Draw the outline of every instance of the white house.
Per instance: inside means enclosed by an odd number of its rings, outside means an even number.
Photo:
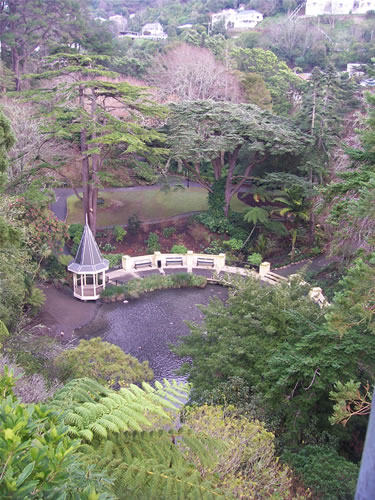
[[[125,30],[127,26],[128,22],[126,18],[124,16],[120,15],[112,15],[114,16],[110,16],[108,20],[114,24],[115,25],[118,32],[121,32]]]
[[[220,12],[211,15],[211,23],[212,27],[216,24],[224,21],[225,27],[227,29],[250,29],[254,27],[263,20],[263,14],[255,10],[248,10],[241,8],[237,10],[233,9],[225,9]]]
[[[348,73],[350,77],[357,76],[362,76],[366,73],[363,70],[363,69],[366,65],[365,64],[357,63],[348,63],[346,72]]]
[[[305,12],[306,16],[331,15],[365,14],[371,10],[375,10],[375,0],[307,0]]]
[[[162,25],[160,23],[156,22],[157,23],[151,23],[145,24],[142,28],[142,33],[141,31],[142,36],[147,36],[159,38],[165,38],[168,36],[164,33]]]

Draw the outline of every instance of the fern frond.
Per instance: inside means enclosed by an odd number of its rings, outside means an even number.
[[[87,441],[87,442],[91,442],[93,439],[94,435],[92,431],[88,429],[83,429],[78,432],[78,436]]]
[[[100,438],[107,438],[107,432],[105,428],[100,424],[96,422],[89,426],[89,430],[91,430],[94,434]]]

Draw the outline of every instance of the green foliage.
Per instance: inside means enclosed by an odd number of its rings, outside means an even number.
[[[141,223],[140,217],[136,214],[132,214],[134,215],[129,216],[128,221],[128,228],[129,232],[133,234],[137,233],[140,227]]]
[[[242,248],[244,244],[245,243],[241,240],[234,238],[232,238],[228,240],[223,240],[222,245],[223,243],[223,247],[233,251],[240,251]]]
[[[42,290],[38,288],[33,286],[31,289],[30,293],[28,293],[25,299],[25,305],[29,306],[31,310],[31,315],[36,315],[41,309],[44,304],[46,299],[46,295],[45,294]]]
[[[190,388],[185,384],[179,384],[175,381],[171,382],[166,381],[162,384],[157,381],[154,388],[145,382],[142,383],[142,389],[132,383],[128,388],[121,388],[118,392],[107,388],[88,378],[71,380],[61,390],[56,392],[51,402],[51,407],[62,411],[62,419],[67,428],[69,436],[79,437],[86,442],[92,442],[99,439],[106,438],[125,431],[141,431],[152,427],[153,418],[159,418],[163,424],[171,420],[171,416],[166,410],[176,411],[177,406],[181,405],[181,401],[185,400]]]
[[[210,245],[204,249],[204,253],[215,255],[217,255],[220,253],[224,252],[225,250],[222,240],[216,239],[218,240],[215,240],[211,241]]]
[[[334,401],[333,414],[329,419],[332,424],[341,424],[345,426],[351,417],[355,415],[367,415],[370,413],[372,396],[368,382],[365,387],[361,391],[361,383],[351,380],[344,384],[339,381],[334,385],[334,390],[330,392],[330,398]]]
[[[14,330],[22,315],[24,301],[27,291],[25,280],[26,272],[31,272],[32,267],[30,263],[30,257],[23,249],[19,249],[12,247],[0,250],[0,264],[1,268],[0,279],[0,318],[11,332]]]
[[[313,141],[307,153],[305,168],[311,181],[317,181],[326,175],[327,168],[331,165],[333,152],[339,143],[339,137],[344,125],[344,120],[348,112],[352,111],[359,103],[354,97],[355,87],[350,79],[345,78],[337,72],[333,66],[329,66],[324,72],[318,68],[314,68],[307,90],[303,95],[301,110],[296,117],[297,122],[304,131],[311,134]]]
[[[255,167],[267,160],[297,156],[302,154],[310,142],[310,138],[300,132],[290,120],[272,114],[253,105],[213,102],[215,101],[191,101],[171,105],[171,111],[166,126],[166,130],[172,158],[182,163],[185,168],[190,171],[196,180],[211,193],[209,201],[214,219],[222,214],[228,216],[231,199],[239,190],[245,180],[250,178]],[[240,152],[243,156],[242,162],[239,161]],[[216,207],[222,212],[215,213]],[[216,200],[221,197],[221,201]]]
[[[79,441],[72,441],[66,434],[66,427],[59,422],[57,415],[45,406],[21,404],[13,395],[11,389],[12,380],[6,375],[1,379],[0,386],[5,385],[0,401],[0,420],[2,432],[0,434],[0,452],[2,464],[2,470],[0,486],[0,495],[2,499],[25,498],[43,498],[48,499],[65,498],[72,500],[96,498],[104,500],[112,497],[103,494],[96,496],[94,484],[100,485],[103,477],[98,481],[98,476],[93,467],[91,473],[87,476],[77,451]]]
[[[354,263],[349,269],[346,275],[340,281],[331,307],[327,315],[329,326],[341,336],[345,335],[349,332],[357,331],[363,334],[373,334],[375,331],[375,312],[373,308],[373,300],[375,289],[375,266],[359,258]]]
[[[12,245],[18,246],[21,240],[21,234],[20,230],[9,223],[2,217],[0,217],[0,248],[3,248],[7,246]]]
[[[156,251],[160,251],[161,247],[159,242],[159,238],[157,234],[152,232],[150,232],[146,244],[147,242],[147,252],[149,253],[153,253]]]
[[[284,61],[279,60],[277,56],[271,51],[260,48],[247,48],[233,47],[230,53],[237,69],[244,73],[256,74],[257,78],[262,77],[272,97],[272,108],[275,113],[286,115],[290,109],[291,104],[287,97],[290,91],[303,88],[304,83],[287,65]]]
[[[192,408],[187,408],[184,413],[184,424],[195,432],[221,440],[227,445],[217,452],[218,458],[212,472],[219,476],[219,487],[236,498],[272,498],[275,494],[287,499],[292,493],[292,475],[288,468],[279,464],[278,459],[275,455],[274,435],[266,430],[263,424],[256,420],[252,421],[238,414],[235,408],[230,406],[222,407],[203,405],[202,407]],[[203,463],[197,462],[206,475],[212,471]]]
[[[73,243],[72,245],[71,252],[72,255],[75,256],[78,250],[79,244],[81,240],[83,232],[83,225],[81,224],[71,224],[68,229],[69,235]]]
[[[274,211],[285,217],[294,219],[293,226],[291,230],[292,244],[290,256],[292,262],[295,255],[295,247],[298,231],[298,225],[303,221],[307,222],[310,218],[310,208],[311,202],[305,195],[303,188],[297,185],[289,188],[285,188],[283,197],[275,197],[273,201],[280,203],[285,206],[279,209],[275,209]]]
[[[282,457],[294,470],[302,479],[306,487],[312,488],[316,495],[327,500],[351,500],[354,496],[357,481],[359,472],[359,466],[341,457],[334,449],[322,446],[316,446],[308,445],[298,452],[285,452]]]
[[[115,297],[131,299],[139,298],[142,294],[158,290],[173,288],[190,287],[198,287],[203,288],[206,286],[207,282],[206,278],[202,276],[183,272],[170,275],[153,275],[144,277],[142,280],[138,279],[129,280],[126,284],[117,286],[107,286],[101,294],[101,298],[111,297]]]
[[[148,164],[143,162],[137,162],[137,165],[133,168],[134,174],[135,172],[136,177],[147,182],[147,184],[154,184],[157,182],[159,175],[155,174],[154,170],[151,165]]]
[[[9,336],[9,332],[6,326],[3,321],[0,320],[0,349],[2,349],[3,343]]]
[[[67,267],[72,260],[72,256],[68,255],[62,254],[57,257],[53,254],[50,254],[45,260],[43,264],[43,270],[46,274],[46,278],[49,280],[62,280],[66,277],[67,273]]]
[[[28,76],[43,83],[35,90],[27,91],[27,98],[37,102],[48,119],[44,129],[51,136],[73,142],[79,142],[81,154],[81,175],[83,182],[83,202],[91,229],[96,233],[96,205],[99,186],[98,172],[104,168],[103,160],[114,148],[121,147],[123,155],[138,155],[148,159],[152,163],[162,160],[167,152],[162,146],[164,138],[155,128],[142,126],[141,117],[162,117],[165,113],[165,108],[150,101],[145,88],[135,86],[122,79],[117,80],[118,74],[107,70],[103,63],[109,60],[109,56],[97,55],[60,53],[44,58],[44,72]],[[112,110],[108,105],[109,98],[116,99],[121,117],[111,112]],[[62,77],[61,82],[56,89],[49,84],[50,79]],[[87,110],[85,102],[90,102],[90,111]],[[127,120],[122,119],[122,112],[128,116]]]
[[[109,262],[109,267],[112,268],[113,268],[121,266],[122,260],[122,254],[105,254],[104,256]]]
[[[169,238],[176,232],[176,228],[174,226],[170,226],[163,229],[163,237],[168,238]]]
[[[244,215],[244,220],[255,225],[258,223],[264,224],[265,223],[269,220],[269,214],[267,209],[260,207],[255,206],[248,209],[246,213]]]
[[[106,252],[109,252],[113,250],[115,250],[116,247],[110,243],[106,243],[102,245],[99,246]]]
[[[187,248],[183,245],[176,244],[174,245],[173,245],[170,251],[170,253],[181,254],[186,254],[187,252]]]
[[[20,227],[27,227],[27,230],[23,232],[23,239],[28,251],[39,266],[43,260],[51,254],[52,250],[61,251],[64,242],[68,237],[68,232],[65,223],[61,221],[47,208],[51,200],[48,196],[42,198],[30,201],[23,197],[15,198],[8,208],[9,216],[13,218],[16,224]]]
[[[241,83],[242,87],[244,91],[247,102],[254,104],[258,106],[263,109],[272,110],[272,98],[271,93],[267,87],[263,78],[260,74],[254,73],[249,73],[245,74],[242,74]]]
[[[118,347],[112,344],[102,341],[100,337],[87,340],[81,340],[79,344],[76,348],[65,351],[57,357],[55,362],[60,371],[60,376],[64,380],[86,376],[96,379],[100,382],[112,385],[117,384],[124,386],[144,380],[151,380],[153,377],[153,372],[149,367],[147,362],[140,363],[137,359],[125,353]]]
[[[262,263],[263,259],[262,255],[259,253],[255,253],[250,254],[247,259],[250,265],[258,266]]]
[[[152,498],[167,498],[173,500],[180,498],[200,498],[204,500],[215,499],[221,500],[227,497],[213,484],[206,480],[202,480],[200,473],[194,466],[184,459],[183,453],[172,443],[176,439],[183,446],[195,451],[202,457],[209,455],[205,449],[209,443],[213,449],[212,441],[204,436],[193,436],[182,429],[175,433],[163,431],[127,434],[113,438],[109,445],[103,442],[92,451],[88,446],[83,449],[93,463],[99,463],[115,480],[114,490],[119,499],[124,499],[130,496],[135,499]]]
[[[365,322],[355,325],[342,336],[335,330],[330,329],[325,316],[330,310],[322,310],[308,297],[309,287],[296,280],[278,286],[264,287],[257,279],[238,280],[226,278],[231,284],[230,297],[225,305],[218,298],[203,308],[204,320],[202,325],[189,324],[192,334],[182,338],[179,345],[173,349],[179,356],[190,358],[192,362],[184,365],[183,372],[189,374],[189,379],[193,384],[192,397],[194,401],[202,401],[203,395],[229,380],[230,377],[240,377],[261,401],[266,413],[278,421],[280,436],[283,444],[294,445],[302,441],[316,443],[322,431],[333,432],[328,420],[331,415],[333,404],[329,400],[329,394],[336,380],[346,381],[351,379],[372,380],[373,358],[375,351],[375,342]]]
[[[325,207],[328,213],[327,222],[331,224],[333,232],[333,249],[336,254],[352,259],[358,250],[364,250],[368,252],[374,251],[375,247],[374,203],[375,197],[375,178],[373,167],[375,160],[374,150],[375,138],[375,98],[369,93],[366,98],[368,105],[368,113],[364,128],[360,133],[361,149],[348,148],[348,152],[354,163],[347,169],[339,172],[338,176],[339,180],[332,181],[323,191]]]
[[[173,422],[176,411],[186,399],[189,391],[188,386],[172,381],[156,382],[155,388],[144,382],[142,388],[132,385],[127,389],[114,391],[101,386],[89,379],[78,379],[70,382],[57,393],[52,401],[51,406],[62,411],[62,418],[71,436],[76,436],[86,443],[79,448],[87,465],[94,464],[114,480],[114,491],[117,498],[148,498],[152,495],[161,498],[192,498],[198,493],[202,499],[223,498],[219,490],[207,480],[203,479],[198,471],[185,457],[187,449],[207,467],[215,462],[215,451],[223,447],[219,440],[213,439],[202,434],[196,435],[190,431],[182,428],[178,431],[165,431],[165,424]],[[164,430],[154,430],[155,426]]]
[[[5,116],[1,108],[0,109],[0,188],[5,183],[6,177],[6,171],[8,167],[8,152],[15,143],[15,137],[11,128],[10,122]]]
[[[116,242],[122,242],[127,233],[127,232],[122,226],[116,225],[113,229],[113,233],[116,240]]]
[[[231,223],[223,215],[219,216],[212,215],[208,212],[204,213],[198,215],[198,220],[204,225],[212,232],[215,232],[220,234],[227,233],[232,229]]]

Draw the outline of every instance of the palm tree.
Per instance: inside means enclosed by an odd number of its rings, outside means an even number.
[[[299,186],[294,186],[290,188],[285,188],[282,196],[274,198],[273,201],[281,203],[286,206],[279,209],[273,210],[273,212],[277,212],[281,215],[293,219],[293,226],[290,232],[292,237],[291,260],[294,259],[298,227],[301,221],[308,221],[310,218],[310,205],[309,201],[305,195],[303,189]]]

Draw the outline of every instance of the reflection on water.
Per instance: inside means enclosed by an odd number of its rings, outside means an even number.
[[[98,317],[87,327],[87,332],[79,332],[87,336],[100,336],[105,340],[119,346],[123,351],[132,355],[140,361],[148,360],[156,379],[169,378],[184,379],[175,375],[175,371],[181,366],[182,360],[169,351],[168,345],[176,342],[180,336],[189,334],[190,330],[184,322],[186,320],[200,322],[203,316],[197,305],[209,303],[210,297],[217,296],[225,301],[228,291],[223,287],[215,285],[210,285],[205,289],[187,289],[159,291],[147,294],[141,298],[127,303],[102,304]]]

